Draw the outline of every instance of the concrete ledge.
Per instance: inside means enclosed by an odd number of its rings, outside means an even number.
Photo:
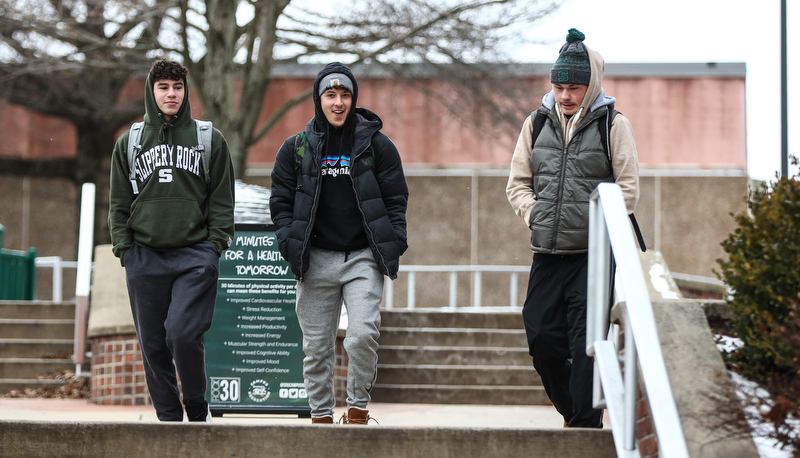
[[[575,429],[549,429],[434,428],[426,427],[408,428],[375,426],[359,427],[338,425],[272,426],[225,425],[177,423],[54,423],[19,421],[0,421],[3,444],[0,457],[50,457],[54,456],[91,457],[103,456],[132,457],[152,456],[237,457],[258,456],[320,458],[329,456],[428,458],[500,457],[504,458],[534,455],[541,458],[578,456],[598,458],[616,457],[610,430]]]
[[[98,245],[95,249],[95,265],[92,282],[91,302],[89,311],[87,335],[90,338],[100,336],[124,334],[134,334],[135,330],[128,295],[124,269],[120,264],[119,259],[114,256],[110,245]]]

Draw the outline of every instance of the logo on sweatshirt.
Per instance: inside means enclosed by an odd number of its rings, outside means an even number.
[[[158,181],[162,183],[168,183],[173,181],[173,176],[174,170],[184,170],[199,177],[203,178],[203,173],[201,169],[202,153],[195,150],[195,147],[187,147],[176,145],[168,145],[162,144],[154,147],[140,154],[136,159],[134,164],[137,181],[143,182],[147,180],[153,173],[157,173]]]
[[[351,162],[348,156],[338,155],[340,156],[326,156],[321,159],[321,174],[324,176],[329,176],[336,177],[340,175],[350,175],[350,166]]]

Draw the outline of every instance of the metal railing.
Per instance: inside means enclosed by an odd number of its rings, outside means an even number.
[[[590,215],[586,352],[595,359],[593,404],[595,408],[608,408],[617,456],[635,458],[641,457],[635,434],[637,383],[637,361],[641,371],[642,381],[649,395],[649,406],[659,443],[660,455],[672,458],[690,457],[664,361],[648,291],[620,187],[611,183],[603,183],[593,192],[590,203]],[[626,316],[624,323],[624,355],[621,368],[619,353],[616,347],[616,326],[609,328],[612,268],[612,256],[616,266],[615,288],[616,302],[625,302]]]
[[[59,256],[49,256],[45,257],[40,257],[36,258],[36,268],[52,268],[52,301],[58,303],[63,301],[63,273],[65,268],[76,269],[78,265],[77,261],[65,261]]]
[[[399,272],[407,274],[407,310],[416,309],[416,273],[423,273],[440,272],[449,273],[449,298],[448,307],[442,309],[452,311],[457,309],[457,297],[458,273],[463,272],[471,273],[472,277],[473,300],[472,308],[482,308],[482,273],[506,273],[510,274],[509,293],[509,310],[522,310],[517,301],[519,288],[519,274],[528,275],[531,266],[487,265],[400,265]],[[394,289],[392,280],[385,283],[384,305],[386,309],[394,309]]]

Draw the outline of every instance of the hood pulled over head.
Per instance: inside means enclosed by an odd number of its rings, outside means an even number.
[[[186,79],[183,80],[185,89],[183,101],[179,110],[173,117],[170,122],[166,122],[161,115],[155,98],[154,87],[155,82],[149,74],[146,79],[145,88],[145,111],[144,120],[146,125],[161,127],[167,125],[176,127],[186,125],[192,122],[188,87]]]
[[[319,129],[323,132],[334,129],[329,123],[321,107],[321,95],[326,89],[336,86],[347,88],[352,93],[352,105],[345,121],[345,128],[351,127],[355,116],[358,94],[358,84],[356,79],[350,68],[343,64],[338,62],[332,62],[324,67],[318,74],[314,83],[312,96],[315,108],[315,121]]]

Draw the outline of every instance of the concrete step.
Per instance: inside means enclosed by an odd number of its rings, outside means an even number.
[[[544,405],[550,403],[543,387],[539,386],[455,385],[422,385],[388,384],[376,383],[371,392],[372,400],[376,402],[398,403],[461,404],[506,405]]]
[[[526,347],[526,337],[524,329],[451,328],[419,328],[389,327],[381,326],[379,344],[384,345],[452,346],[459,347],[465,346],[478,347]]]
[[[410,346],[381,346],[378,350],[378,359],[383,364],[428,365],[482,365],[505,366],[525,366],[531,364],[531,360],[527,348],[487,347],[465,347],[431,346],[424,347]]]
[[[10,339],[0,338],[0,358],[70,358],[74,348],[73,339]]]
[[[75,313],[75,307],[74,303],[56,303],[49,301],[0,301],[0,318],[17,319],[74,319]]]
[[[378,382],[385,381],[395,385],[407,384],[412,385],[447,385],[516,386],[541,386],[541,380],[531,364],[527,367],[517,366],[452,366],[430,365],[395,365],[378,363]]]
[[[47,388],[56,389],[66,384],[67,380],[51,379],[24,379],[0,378],[0,396],[4,395],[12,390],[23,391],[27,389],[35,390],[41,388]],[[71,367],[74,371],[74,366]]]
[[[28,339],[74,339],[74,319],[14,319],[0,318],[0,338],[11,339],[23,338]]]
[[[176,423],[172,424],[140,422],[62,422],[0,421],[0,428],[3,432],[3,445],[0,449],[0,456],[36,458],[60,456],[81,457],[107,457],[195,456],[199,458],[229,456],[245,457],[258,456],[319,458],[337,455],[359,458],[376,457],[427,458],[431,457],[498,458],[533,456],[540,458],[559,458],[576,457],[611,458],[616,456],[611,430],[570,429],[419,427],[396,427],[373,425],[366,427],[346,427],[339,425],[276,425],[265,428],[261,425],[232,425]]]
[[[505,311],[501,312],[484,310],[472,312],[451,312],[433,309],[417,309],[413,310],[381,310],[381,327],[432,328],[478,328],[501,329],[524,329],[521,312],[517,311]]]
[[[70,359],[57,359],[13,358],[0,358],[0,379],[34,379],[39,375],[46,375],[51,374],[60,370],[75,370],[74,362]]]

